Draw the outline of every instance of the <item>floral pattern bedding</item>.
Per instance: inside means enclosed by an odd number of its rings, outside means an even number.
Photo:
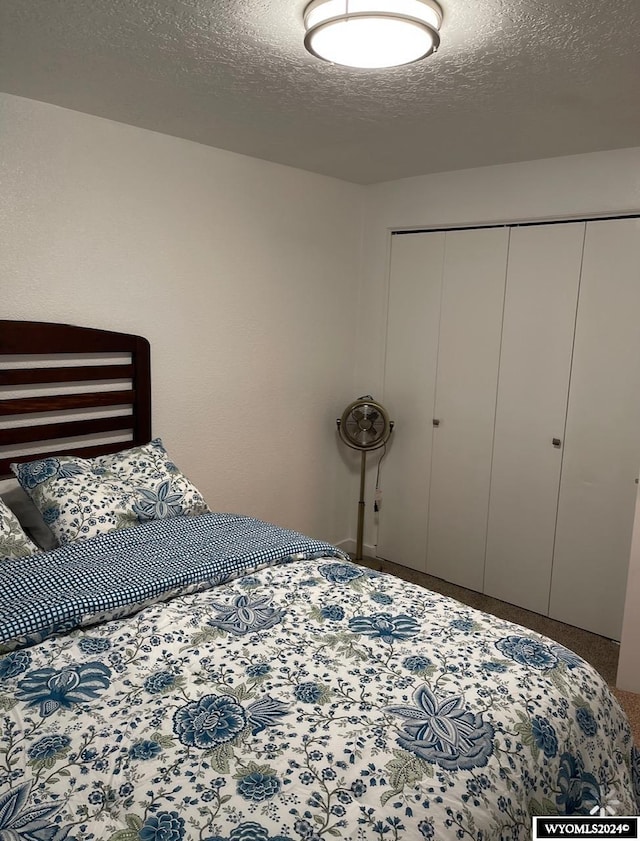
[[[597,673],[576,655],[550,640],[421,588],[349,563],[337,550],[321,558],[315,546],[279,558],[226,567],[222,582],[207,572],[207,585],[139,608],[129,615],[56,633],[35,644],[23,643],[0,658],[0,839],[139,841],[297,841],[429,839],[529,839],[532,814],[638,813],[632,785],[638,781],[638,762],[625,716]],[[157,524],[147,532],[157,576],[163,575],[159,558],[185,553]],[[110,546],[110,535],[84,542],[85,551],[97,540],[103,555]],[[64,568],[65,549],[56,551],[56,568]]]

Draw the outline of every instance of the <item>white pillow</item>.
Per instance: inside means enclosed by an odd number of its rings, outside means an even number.
[[[208,512],[208,507],[200,493],[169,459],[160,439],[155,439],[148,444],[114,454],[88,459],[66,456],[53,457],[26,463],[12,464],[11,468],[21,485],[39,510],[45,522],[62,545],[112,531],[132,527],[149,520],[185,515],[195,515]]]
[[[0,499],[0,563],[3,560],[30,556],[39,552],[38,548],[27,536],[22,529],[18,520],[14,513],[9,509],[2,499]]]

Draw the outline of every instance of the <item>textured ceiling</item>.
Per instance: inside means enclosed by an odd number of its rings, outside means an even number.
[[[440,51],[422,63],[383,71],[357,71],[332,66],[311,57],[303,48],[302,0],[0,0],[0,90],[257,157],[365,184],[432,172],[640,145],[640,0],[440,0],[444,13]]]

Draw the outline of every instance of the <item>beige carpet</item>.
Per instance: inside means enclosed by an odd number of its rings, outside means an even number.
[[[437,578],[390,562],[366,557],[361,563],[371,568],[391,573],[400,578],[454,598],[470,606],[531,629],[551,638],[578,654],[597,669],[610,687],[628,716],[634,736],[634,743],[640,747],[640,695],[615,689],[619,649],[618,644],[610,640],[484,595],[446,582]]]

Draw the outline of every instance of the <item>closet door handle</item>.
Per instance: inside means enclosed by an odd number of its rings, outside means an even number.
[[[561,439],[557,438],[553,438],[552,441],[553,446],[556,448],[560,448],[561,446]]]
[[[433,418],[433,425],[434,427],[438,427],[440,424],[440,419]]]

